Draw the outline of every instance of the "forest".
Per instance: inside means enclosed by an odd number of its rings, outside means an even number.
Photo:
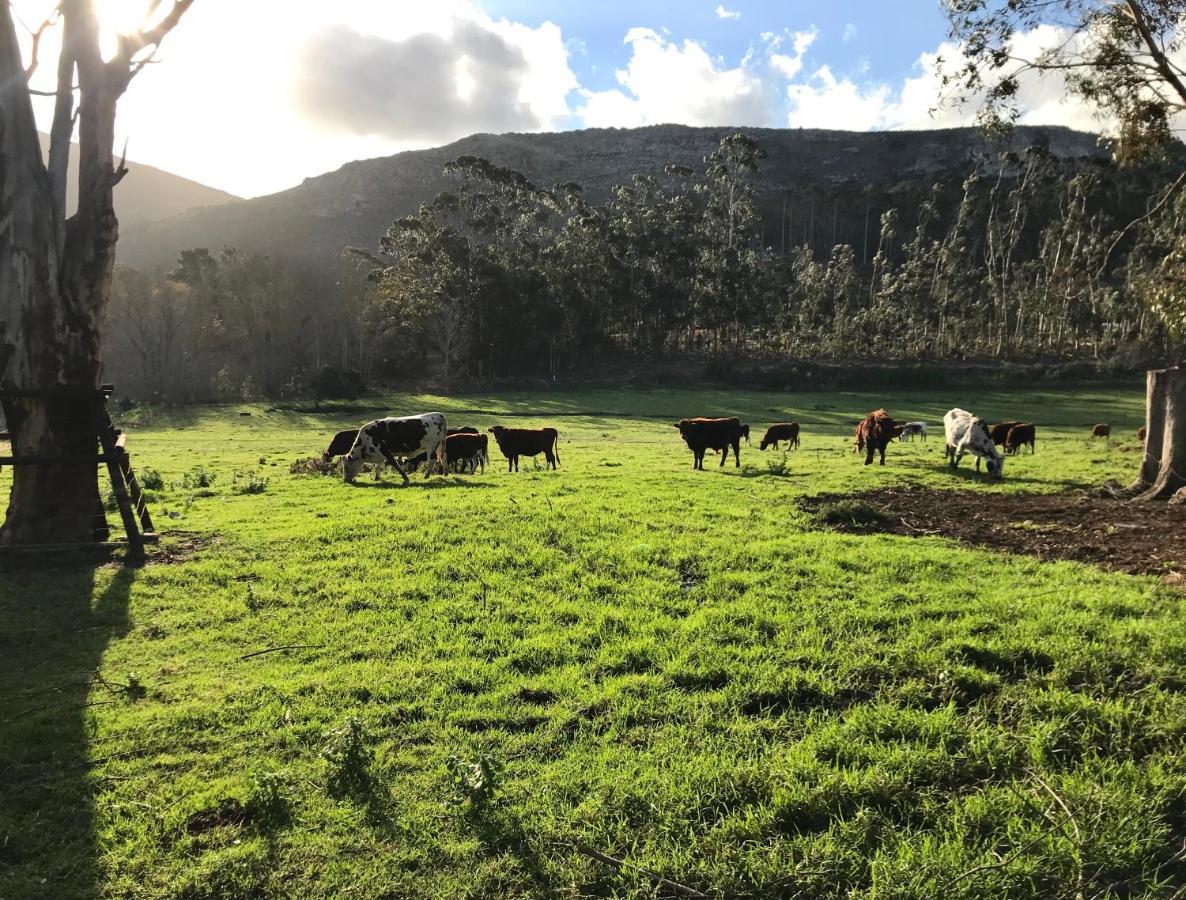
[[[152,276],[123,266],[116,273],[106,338],[106,376],[134,398],[163,402],[350,395],[366,385],[412,381],[448,391],[527,378],[565,383],[620,366],[675,361],[897,360],[958,361],[1098,360],[1129,369],[1172,353],[1164,326],[1173,316],[1174,297],[1158,295],[1182,264],[1171,251],[1186,209],[1182,194],[1171,191],[1174,164],[1164,157],[1125,167],[1107,159],[1060,159],[1041,146],[980,156],[960,183],[935,183],[929,191],[875,191],[841,184],[829,196],[788,198],[776,237],[762,221],[752,183],[765,155],[759,142],[741,133],[723,139],[699,170],[670,164],[660,175],[635,175],[601,202],[591,202],[575,182],[541,187],[514,170],[468,155],[445,166],[456,184],[412,215],[393,222],[375,252],[347,246],[333,268],[228,247],[187,249],[169,272]]]

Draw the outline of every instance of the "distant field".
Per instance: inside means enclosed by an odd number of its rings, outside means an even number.
[[[1048,492],[1133,477],[1144,393],[1131,391],[896,393],[892,405],[871,394],[622,391],[385,398],[317,412],[242,405],[128,417],[134,465],[162,475],[152,503],[170,559],[143,568],[0,573],[0,897],[486,897],[671,896],[648,871],[713,897],[1168,897],[1186,881],[1186,745],[1186,596],[1154,580],[974,550],[937,537],[849,536],[818,528],[796,499],[903,483],[998,492]],[[458,425],[553,424],[561,431],[561,470],[509,474],[496,449],[485,476],[380,481],[289,475],[290,462],[318,454],[334,431],[380,414],[433,410]],[[1006,416],[1038,422],[1037,454],[1008,459],[999,484],[944,468],[941,414],[957,403],[993,421]],[[691,414],[740,414],[755,431],[742,466],[696,472],[672,422]],[[931,422],[930,442],[892,445],[884,469],[850,454],[855,420],[884,403],[897,418]],[[803,448],[786,456],[756,449],[765,424],[790,418],[804,424]],[[1116,440],[1088,438],[1092,422],[1111,422]],[[591,857],[590,848],[627,863],[622,867]]]

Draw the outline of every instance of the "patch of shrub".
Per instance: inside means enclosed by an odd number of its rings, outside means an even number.
[[[352,716],[346,718],[339,727],[324,733],[320,755],[327,763],[326,780],[327,790],[330,796],[339,798],[343,797],[365,795],[371,791],[373,782],[370,769],[373,759],[372,753],[366,745],[367,737],[364,727],[358,718]]]
[[[483,755],[473,761],[453,755],[446,760],[446,766],[453,790],[452,799],[456,804],[467,804],[472,812],[487,808],[495,796],[502,771],[502,765],[498,760],[488,755]]]
[[[338,469],[334,460],[327,461],[320,457],[311,457],[295,460],[290,466],[289,470],[290,474],[299,475],[327,475],[332,474]]]
[[[209,471],[200,465],[183,476],[182,485],[187,489],[207,488],[213,485],[217,477],[216,473]]]
[[[812,518],[816,523],[832,527],[847,527],[868,528],[884,524],[889,518],[881,511],[862,501],[851,499],[842,499],[824,503],[814,512]]]
[[[263,771],[255,774],[252,780],[252,789],[247,802],[247,808],[255,819],[281,824],[289,818],[289,798],[292,788],[290,778],[285,771]]]
[[[780,457],[773,457],[767,460],[766,467],[769,474],[776,477],[783,477],[789,474],[790,470],[789,455],[785,450]]]
[[[314,378],[311,385],[314,395],[319,398],[332,400],[353,399],[364,393],[365,387],[361,374],[354,370],[340,370],[331,366],[324,366]]]
[[[150,467],[146,467],[137,474],[137,478],[142,489],[147,490],[162,490],[164,487],[164,481],[163,477],[159,471]]]
[[[269,480],[260,476],[253,470],[239,470],[232,477],[232,489],[236,494],[247,495],[261,494],[267,490]]]

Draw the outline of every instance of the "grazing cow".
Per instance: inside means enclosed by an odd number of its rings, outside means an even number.
[[[1006,442],[1010,430],[1015,427],[1024,423],[1017,421],[1007,421],[992,426],[989,430],[990,437],[994,445],[999,446],[1003,446]]]
[[[750,425],[743,423],[741,426],[741,435],[745,442],[747,446],[750,446]]]
[[[799,447],[800,424],[793,422],[787,423],[778,423],[770,426],[766,432],[760,443],[760,450],[764,451],[769,446],[773,446],[777,451],[779,442],[784,440],[788,442],[788,449]]]
[[[470,474],[474,474],[480,464],[483,474],[488,460],[488,435],[482,434],[472,434],[467,431],[446,436],[445,453],[446,464],[454,467],[455,472],[459,465],[462,472],[468,467]]]
[[[893,419],[883,408],[871,412],[856,428],[856,450],[862,450],[866,453],[865,466],[870,465],[873,461],[875,454],[880,453],[880,465],[885,465],[885,456],[886,448],[895,436],[895,424]]]
[[[323,454],[323,461],[328,462],[339,456],[343,456],[350,452],[358,435],[358,429],[337,432],[333,438],[329,446]]]
[[[1035,448],[1035,426],[1030,423],[1025,423],[1014,426],[1007,437],[1004,446],[1005,452],[1012,455],[1017,453],[1023,446],[1028,445],[1033,453]]]
[[[925,422],[919,421],[906,423],[902,426],[901,441],[913,440],[915,436],[919,436],[920,440],[924,443],[927,439],[927,426]]]
[[[1138,440],[1142,441],[1146,440],[1147,431],[1145,425],[1138,428],[1136,433]]]
[[[703,469],[703,458],[708,449],[722,452],[720,466],[724,465],[728,456],[728,450],[732,448],[735,458],[735,464],[739,467],[739,449],[744,427],[737,417],[719,418],[712,419],[697,417],[682,420],[672,425],[679,430],[687,445],[694,453],[694,469]]]
[[[556,469],[559,463],[558,444],[558,433],[555,428],[529,429],[509,429],[502,426],[493,426],[488,431],[493,434],[501,452],[508,461],[508,471],[519,471],[519,457],[544,454],[546,462],[552,469]]]
[[[408,417],[391,417],[372,421],[359,430],[355,443],[343,461],[343,475],[347,483],[352,483],[367,462],[376,465],[375,479],[379,480],[385,463],[390,464],[400,473],[406,484],[409,480],[401,462],[422,454],[433,462],[427,466],[425,477],[429,477],[436,466],[444,474],[444,446],[447,430],[446,417],[441,413],[429,413]]]
[[[946,442],[945,459],[949,460],[951,468],[955,469],[965,453],[972,453],[977,459],[976,468],[978,472],[981,458],[985,460],[988,473],[995,478],[1001,478],[1003,474],[1003,458],[997,450],[987,427],[982,419],[962,409],[954,408],[945,413],[944,420]]]
[[[1111,429],[1109,424],[1095,424],[1092,430],[1092,437],[1095,438],[1099,437],[1110,438]]]

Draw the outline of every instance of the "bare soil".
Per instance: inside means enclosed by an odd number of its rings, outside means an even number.
[[[839,501],[859,501],[882,515],[863,522],[829,522],[831,528],[852,533],[888,533],[915,537],[933,535],[951,538],[971,545],[1033,556],[1046,560],[1068,560],[1093,564],[1109,570],[1137,574],[1162,576],[1169,582],[1181,584],[1186,576],[1186,505],[1142,504],[1099,494],[1083,493],[988,495],[977,492],[911,488],[885,488],[852,495],[820,495],[804,501],[803,506],[814,514]]]

